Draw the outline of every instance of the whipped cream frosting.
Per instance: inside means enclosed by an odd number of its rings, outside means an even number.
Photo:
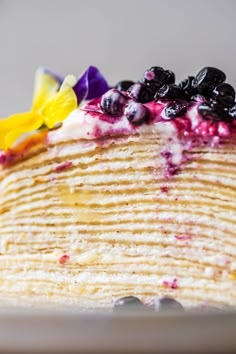
[[[105,114],[100,110],[100,99],[96,99],[73,111],[64,122],[62,128],[48,133],[48,141],[50,144],[71,139],[96,139],[107,136],[124,135],[129,135],[137,133],[145,129],[144,126],[148,126],[167,125],[169,130],[171,126],[171,133],[175,133],[185,138],[200,138],[205,142],[218,143],[221,137],[227,137],[231,134],[233,123],[221,121],[208,121],[202,118],[198,112],[197,108],[201,102],[201,99],[197,102],[190,104],[185,115],[171,119],[165,115],[165,108],[170,101],[151,102],[144,105],[150,110],[150,118],[148,122],[138,127],[129,122],[125,115],[117,117],[112,117]]]
[[[144,104],[149,112],[149,120],[138,126],[132,124],[124,114],[117,117],[113,117],[103,113],[100,106],[101,97],[93,100],[74,110],[69,115],[58,129],[47,132],[46,137],[46,144],[51,145],[71,140],[98,140],[105,137],[130,136],[137,134],[141,135],[148,130],[151,132],[160,132],[166,142],[163,146],[163,157],[171,165],[171,169],[175,170],[172,165],[179,165],[184,159],[183,150],[191,150],[192,147],[204,145],[214,146],[218,146],[221,141],[229,138],[235,135],[235,122],[206,120],[198,113],[198,106],[203,102],[200,95],[198,101],[190,103],[186,112],[183,116],[172,118],[167,117],[165,113],[165,108],[169,104],[170,100],[154,101]],[[0,164],[5,165],[18,157],[23,156],[34,143],[34,135],[28,137],[29,143],[17,146],[16,150],[12,149],[6,152],[1,152],[0,159]],[[45,135],[42,134],[42,141],[45,141]]]
[[[221,140],[230,136],[233,131],[233,127],[232,123],[220,121],[208,121],[202,118],[198,111],[197,107],[201,102],[201,97],[198,101],[190,104],[185,115],[181,117],[177,117],[173,119],[168,118],[165,114],[165,109],[169,101],[152,102],[145,104],[150,113],[149,121],[139,126],[135,126],[128,120],[124,114],[118,117],[112,117],[105,114],[100,110],[100,99],[96,99],[88,103],[82,107],[72,112],[65,121],[60,129],[48,133],[48,141],[49,145],[58,143],[73,139],[74,140],[84,139],[89,140],[93,140],[105,137],[124,136],[128,136],[136,134],[144,135],[147,130],[151,133],[156,132],[160,134],[165,142],[162,149],[161,156],[163,160],[163,169],[165,177],[169,177],[177,173],[180,166],[187,158],[185,152],[192,149],[194,147],[208,144],[210,146],[218,146]]]

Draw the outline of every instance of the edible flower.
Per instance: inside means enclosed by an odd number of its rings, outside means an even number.
[[[35,78],[33,100],[30,112],[27,112],[14,114],[6,118],[0,120],[0,150],[7,150],[12,147],[19,138],[23,135],[37,130],[43,127],[51,129],[56,125],[64,121],[72,111],[76,109],[83,100],[90,99],[100,96],[110,88],[101,73],[96,67],[90,66],[82,76],[78,79],[72,75],[68,75],[63,79],[49,70],[44,68],[39,68],[36,72]]]

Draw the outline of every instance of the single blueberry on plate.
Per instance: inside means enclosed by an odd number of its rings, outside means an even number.
[[[184,307],[181,304],[181,303],[174,299],[169,297],[162,297],[164,298],[156,299],[155,304],[155,310],[159,312],[177,312],[175,311],[180,312],[184,311]]]
[[[233,105],[235,98],[235,91],[233,87],[229,84],[227,83],[223,83],[218,85],[217,85],[213,91],[212,96],[213,100],[214,100],[223,105],[227,107],[229,107]]]
[[[146,308],[146,307],[137,297],[133,296],[127,296],[119,299],[114,303],[113,310],[115,312],[130,310],[134,311],[135,310],[145,310]]]
[[[126,106],[124,112],[124,114],[130,122],[131,123],[135,126],[137,126],[141,124],[146,121],[149,117],[149,112],[148,108],[143,105],[142,104],[137,102],[131,101]]]
[[[119,82],[115,85],[115,88],[120,91],[127,91],[130,87],[131,86],[135,83],[134,82],[129,80],[124,80]]]
[[[186,113],[188,104],[187,103],[186,101],[179,100],[176,100],[172,101],[166,106],[164,111],[167,118],[165,119],[169,119],[177,117],[182,116]]]
[[[120,92],[116,89],[111,89],[108,91],[102,96],[101,101],[101,108],[104,113],[114,116],[118,116],[122,115],[123,111],[125,105],[127,100],[125,96]]]
[[[226,76],[225,73],[218,69],[213,67],[205,67],[197,74],[193,84],[196,89],[197,87],[198,92],[203,95],[206,96],[211,96],[212,92],[216,86],[222,83],[226,80]]]

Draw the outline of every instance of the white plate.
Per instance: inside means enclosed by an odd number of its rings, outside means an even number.
[[[35,352],[46,353],[52,352],[61,353],[75,352],[80,353],[141,353],[145,354],[154,353],[214,353],[218,352],[231,353],[236,352],[236,312],[208,313],[191,314],[193,313],[175,314],[137,313],[85,313],[75,309],[54,309],[49,311],[45,309],[34,310],[26,309],[2,309],[0,311],[0,353],[31,353]]]

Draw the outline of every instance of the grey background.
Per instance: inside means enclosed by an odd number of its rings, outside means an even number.
[[[34,73],[36,68],[41,65],[46,66],[61,74],[72,73],[79,75],[91,64],[98,66],[112,84],[121,79],[139,79],[145,69],[153,65],[162,66],[174,70],[178,80],[189,74],[193,74],[202,67],[207,65],[216,66],[224,70],[228,76],[228,80],[236,86],[235,58],[236,54],[236,1],[230,0],[74,0],[0,0],[0,118],[18,111],[24,111],[30,107]]]

